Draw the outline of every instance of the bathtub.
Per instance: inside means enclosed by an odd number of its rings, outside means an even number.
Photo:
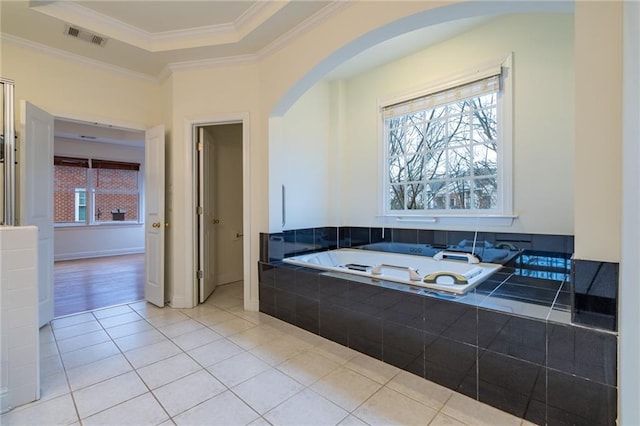
[[[341,272],[383,280],[392,281],[460,295],[467,293],[484,280],[503,266],[499,264],[481,263],[473,256],[465,253],[440,252],[432,257],[411,255],[355,249],[338,249],[291,257],[283,259],[284,263],[330,271]]]

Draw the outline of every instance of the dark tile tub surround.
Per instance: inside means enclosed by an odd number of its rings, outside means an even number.
[[[610,299],[617,299],[617,284],[612,291],[611,282],[617,283],[617,264],[593,265],[572,260],[573,237],[518,234],[479,233],[478,240],[494,245],[509,244],[524,251],[465,297],[444,296],[406,285],[294,266],[278,261],[287,256],[338,247],[354,247],[382,242],[452,246],[473,238],[472,232],[384,229],[360,227],[332,227],[261,235],[262,260],[259,265],[260,310],[285,321],[538,424],[614,425],[617,417],[617,337],[602,320],[593,321],[611,312]],[[600,297],[609,299],[604,305]]]
[[[618,275],[619,265],[615,263],[581,260],[574,260],[572,274],[573,291],[572,318],[575,323],[617,331],[617,323]]]

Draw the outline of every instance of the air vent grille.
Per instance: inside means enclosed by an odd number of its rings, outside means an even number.
[[[104,47],[108,39],[105,37],[89,31],[85,29],[67,24],[65,27],[65,34],[87,42],[99,46]]]

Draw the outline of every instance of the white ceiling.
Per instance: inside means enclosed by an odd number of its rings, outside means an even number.
[[[271,0],[267,1],[181,0],[84,0],[0,0],[0,43],[10,42],[26,44],[64,55],[120,68],[155,80],[171,69],[188,66],[194,67],[232,61],[255,60],[285,44],[297,35],[344,7],[349,7],[349,2],[337,0]],[[489,17],[463,20],[422,29],[387,41],[356,56],[329,74],[327,78],[346,78],[412,53],[483,24]],[[128,141],[134,136],[121,134],[122,128],[109,135],[109,128],[59,121],[55,122],[58,137],[109,142]],[[107,38],[106,44],[101,47],[65,34],[66,25],[71,25]],[[139,145],[141,141],[139,133],[134,141],[127,142]]]

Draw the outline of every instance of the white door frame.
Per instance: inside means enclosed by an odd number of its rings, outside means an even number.
[[[250,125],[248,113],[232,113],[198,117],[185,120],[185,148],[186,170],[192,170],[191,180],[187,183],[191,186],[186,193],[186,204],[188,211],[185,217],[186,224],[185,229],[191,230],[189,234],[185,235],[186,245],[192,249],[186,253],[186,260],[185,265],[191,265],[184,270],[184,282],[193,284],[185,287],[185,299],[192,301],[193,306],[198,305],[198,281],[195,273],[197,266],[197,222],[195,218],[196,187],[195,183],[197,179],[194,154],[197,137],[196,128],[206,126],[211,126],[235,123],[242,123],[243,165],[243,276],[244,287],[243,292],[245,310],[258,311],[257,287],[252,284],[251,252],[253,236],[251,230],[251,220],[250,216],[251,208],[250,185],[251,181],[250,174],[251,170],[250,163]]]

